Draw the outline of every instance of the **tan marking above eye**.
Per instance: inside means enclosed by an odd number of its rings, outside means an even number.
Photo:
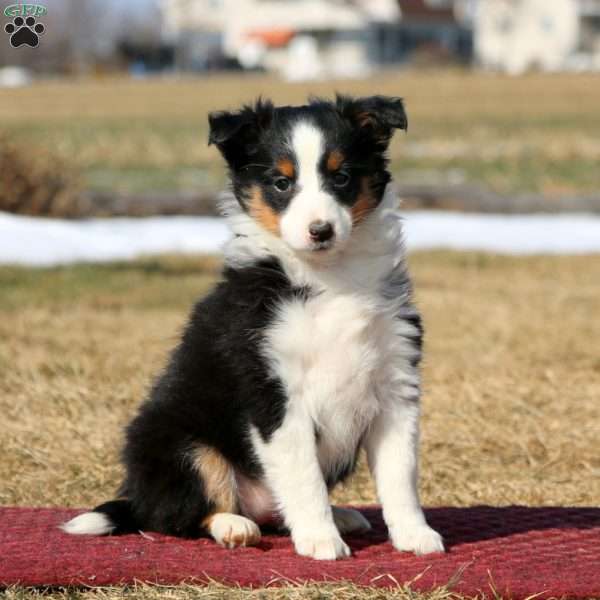
[[[260,186],[252,186],[248,204],[248,213],[268,231],[278,236],[280,235],[280,217],[265,201]]]
[[[295,168],[293,162],[289,159],[285,158],[278,161],[276,165],[277,168],[282,175],[291,179],[295,177]]]
[[[338,150],[334,150],[329,154],[326,165],[328,171],[336,171],[340,168],[343,163],[345,159],[344,155]]]

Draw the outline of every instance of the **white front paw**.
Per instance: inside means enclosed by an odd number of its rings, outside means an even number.
[[[413,525],[395,526],[390,528],[390,536],[393,546],[400,551],[411,551],[418,555],[420,555],[445,551],[442,537],[434,530],[426,524]]]
[[[298,536],[294,536],[294,543],[296,551],[299,555],[310,557],[319,560],[333,560],[350,556],[351,553],[349,548],[342,539],[336,529],[335,531],[328,534],[317,533],[309,534],[302,534]]]

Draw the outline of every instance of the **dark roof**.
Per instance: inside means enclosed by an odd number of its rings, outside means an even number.
[[[439,22],[455,22],[454,13],[452,7],[452,3],[446,3],[446,6],[438,7],[423,0],[398,0],[402,13],[402,21]]]

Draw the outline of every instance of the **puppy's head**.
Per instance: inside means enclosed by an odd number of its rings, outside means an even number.
[[[326,254],[344,246],[353,231],[381,202],[385,187],[390,178],[385,154],[394,130],[408,128],[402,99],[378,96],[355,99],[338,95],[335,102],[313,100],[307,106],[275,108],[271,102],[259,100],[253,107],[247,106],[238,112],[216,112],[209,115],[210,129],[209,144],[215,144],[227,161],[235,195],[244,210],[271,233],[278,236],[293,250],[314,255]]]

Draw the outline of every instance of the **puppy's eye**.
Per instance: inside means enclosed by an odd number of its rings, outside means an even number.
[[[350,181],[350,176],[346,173],[340,171],[334,175],[333,179],[333,183],[335,187],[340,188],[347,186]]]
[[[274,180],[273,184],[276,189],[280,192],[284,192],[288,191],[291,187],[291,182],[288,178],[284,177],[278,177],[278,178]]]

